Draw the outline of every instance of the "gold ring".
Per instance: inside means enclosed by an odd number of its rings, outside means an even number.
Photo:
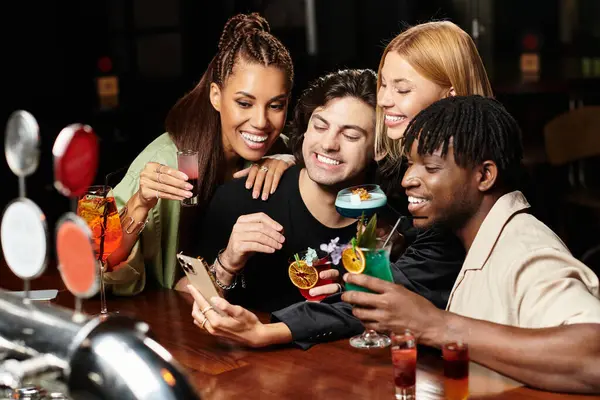
[[[201,329],[205,329],[204,327],[206,323],[208,320],[209,319],[205,318],[204,319],[201,325]]]
[[[215,309],[211,306],[206,307],[205,309],[201,310],[201,314],[206,315],[204,314],[210,310],[212,310]]]
[[[263,165],[263,166],[260,167],[260,170],[266,172],[270,171],[269,170],[269,168]]]

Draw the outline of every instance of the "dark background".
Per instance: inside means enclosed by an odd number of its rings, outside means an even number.
[[[289,47],[295,64],[296,78],[293,101],[312,78],[337,68],[377,68],[384,45],[407,25],[437,19],[450,19],[474,36],[491,78],[496,95],[519,121],[523,130],[530,180],[525,190],[539,217],[555,229],[559,228],[559,216],[564,210],[556,198],[566,185],[564,170],[549,166],[545,159],[542,130],[545,123],[574,104],[598,104],[598,78],[589,67],[597,59],[600,66],[600,0],[315,0],[318,51],[316,55],[307,54],[304,0],[240,1],[164,0],[47,0],[36,1],[2,2],[0,13],[3,17],[2,74],[2,95],[1,120],[6,121],[10,113],[18,109],[29,110],[37,119],[41,128],[42,152],[39,170],[28,179],[28,195],[46,212],[51,230],[58,217],[68,209],[70,203],[54,190],[51,150],[55,137],[68,124],[79,122],[91,125],[101,139],[101,161],[97,181],[102,183],[104,174],[128,165],[145,146],[164,131],[164,118],[170,107],[198,81],[216,50],[216,45],[225,20],[239,12],[259,11],[270,21],[273,33]],[[110,73],[118,76],[120,85],[119,107],[109,110],[100,110],[94,79],[102,75],[97,62],[107,56],[113,64]],[[570,234],[564,229],[561,234],[577,256],[595,242],[597,223],[589,218],[591,211],[572,210],[577,216],[571,222],[575,225]],[[523,43],[526,34],[533,34],[538,43],[535,51],[541,55],[541,72],[536,82],[525,82],[519,71],[519,58],[524,49]],[[3,158],[0,204],[4,205],[17,196],[17,182]],[[477,35],[473,27],[474,19],[482,28]]]

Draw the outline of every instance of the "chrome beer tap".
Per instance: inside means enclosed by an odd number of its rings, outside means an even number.
[[[60,257],[61,251],[68,251],[75,247],[68,244],[58,249],[61,276],[66,286],[77,298],[77,308],[72,310],[52,304],[34,301],[29,296],[29,281],[41,275],[45,271],[47,256],[47,229],[44,215],[37,205],[25,197],[24,177],[32,172],[37,165],[37,141],[37,124],[31,115],[25,112],[16,112],[10,119],[7,129],[6,152],[10,167],[20,178],[20,197],[9,204],[2,217],[0,239],[5,260],[13,273],[25,281],[24,295],[0,289],[0,399],[56,400],[61,399],[84,400],[153,400],[200,399],[180,366],[166,349],[150,337],[149,326],[145,322],[125,316],[92,317],[81,312],[81,300],[95,295],[98,288],[98,271],[93,267],[80,265],[85,252],[94,250],[77,246],[77,257]],[[69,239],[80,239],[79,244],[89,241],[91,233],[83,224],[77,224],[77,215],[68,212],[67,218],[63,218],[57,229],[57,244],[61,239],[61,227],[67,227]],[[78,281],[83,270],[87,275],[84,285]],[[77,265],[66,265],[68,259]]]

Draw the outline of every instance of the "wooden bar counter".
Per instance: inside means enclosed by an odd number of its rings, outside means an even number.
[[[389,349],[371,351],[351,348],[347,339],[317,345],[307,351],[291,347],[282,347],[262,349],[248,349],[213,337],[195,326],[191,316],[192,300],[190,295],[167,290],[148,290],[137,296],[128,298],[108,297],[108,309],[148,322],[155,338],[168,349],[185,370],[202,399],[394,399],[391,358]],[[518,383],[474,363],[470,365],[470,399],[600,399],[600,396],[589,396],[556,394],[526,388]],[[417,399],[443,399],[443,378],[441,358],[438,351],[420,347],[417,377]],[[45,274],[32,282],[32,289],[59,289],[59,295],[52,303],[73,309],[74,299],[61,282],[55,268],[50,268]],[[0,287],[9,290],[22,290],[22,283],[0,262]],[[99,311],[99,300],[95,298],[84,302],[84,310],[93,315]],[[268,320],[268,315],[262,314],[260,318],[264,321]]]

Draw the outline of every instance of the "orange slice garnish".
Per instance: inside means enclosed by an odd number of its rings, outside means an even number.
[[[318,272],[316,268],[312,266],[307,265],[305,261],[301,260],[299,261],[295,261],[291,263],[288,270],[289,276],[293,284],[297,287],[301,289],[308,289],[312,288],[317,284],[318,280]]]
[[[359,195],[360,200],[363,201],[367,200],[371,198],[371,195],[366,189],[362,188],[352,189],[352,194]]]
[[[351,273],[358,274],[362,273],[364,271],[366,264],[364,253],[358,248],[348,247],[342,253],[342,263],[347,271]]]

